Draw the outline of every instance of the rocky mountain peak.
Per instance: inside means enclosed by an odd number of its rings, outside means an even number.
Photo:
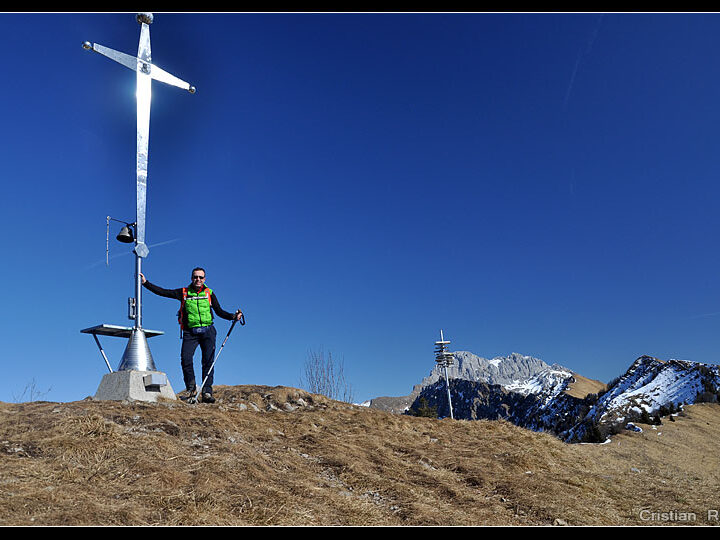
[[[504,386],[519,383],[533,378],[552,367],[540,359],[514,352],[507,356],[500,356],[489,359],[481,357],[469,351],[454,351],[454,363],[448,368],[448,377]],[[418,386],[421,388],[433,384],[445,375],[441,367],[435,366],[428,376],[424,378]]]

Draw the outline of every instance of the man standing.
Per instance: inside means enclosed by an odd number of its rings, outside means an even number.
[[[140,273],[143,286],[155,294],[180,301],[181,305],[178,315],[182,330],[181,364],[186,391],[190,397],[196,393],[196,386],[193,359],[194,354],[199,344],[202,352],[202,376],[203,380],[207,379],[201,391],[203,403],[215,403],[212,393],[212,387],[214,375],[210,370],[215,354],[216,338],[216,332],[213,322],[213,311],[220,317],[227,320],[241,320],[242,312],[238,309],[234,315],[223,310],[220,305],[214,292],[205,285],[206,273],[204,269],[199,267],[192,270],[190,286],[177,289],[165,289],[151,283]]]

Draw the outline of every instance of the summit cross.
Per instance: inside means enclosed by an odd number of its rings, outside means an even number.
[[[82,46],[87,50],[91,50],[107,57],[136,72],[137,104],[137,158],[136,162],[137,184],[137,203],[136,242],[135,252],[140,257],[146,257],[149,251],[145,244],[146,196],[150,114],[151,100],[151,80],[154,79],[186,90],[195,94],[195,87],[154,65],[151,58],[150,30],[149,26],[153,20],[152,13],[141,13],[136,16],[141,28],[138,49],[138,53],[136,57],[117,51],[96,43],[86,42]]]

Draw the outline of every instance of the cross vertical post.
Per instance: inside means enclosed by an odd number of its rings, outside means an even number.
[[[142,285],[141,281],[142,259],[148,256],[149,250],[145,242],[146,230],[146,214],[151,96],[151,83],[153,79],[187,90],[191,93],[195,93],[195,87],[152,64],[150,37],[150,25],[153,21],[153,15],[149,13],[138,13],[136,18],[141,27],[137,56],[133,56],[87,41],[82,44],[84,48],[98,53],[136,72],[137,104],[137,145],[136,168],[136,221],[133,225],[135,229],[134,242],[135,265],[134,300],[130,318],[134,320],[132,331],[129,335],[129,342],[118,370],[154,370],[155,366],[147,344],[146,336],[142,326]],[[119,332],[106,335],[121,335]]]

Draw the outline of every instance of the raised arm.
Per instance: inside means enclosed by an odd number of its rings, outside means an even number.
[[[140,272],[140,276],[143,286],[150,291],[160,296],[174,299],[178,300],[182,300],[182,289],[165,289],[153,284],[146,279],[144,275]]]
[[[222,309],[216,296],[214,291],[211,296],[211,304],[213,309],[218,316],[224,319],[229,320],[238,320],[242,317],[242,313],[239,309],[233,314],[229,313]]]

